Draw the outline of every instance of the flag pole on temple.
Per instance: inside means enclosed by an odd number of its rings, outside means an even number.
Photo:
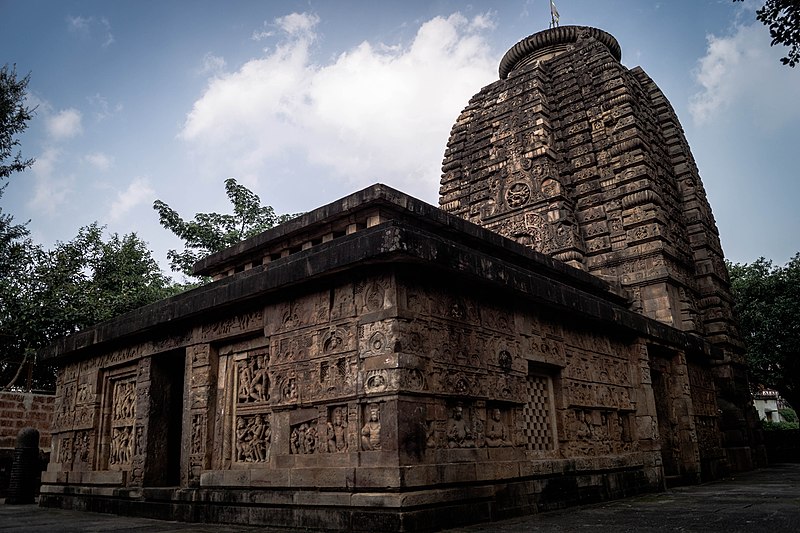
[[[559,26],[559,20],[560,16],[556,6],[554,0],[550,0],[551,21],[550,28],[554,28]]]

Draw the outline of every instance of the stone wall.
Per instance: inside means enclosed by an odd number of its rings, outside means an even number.
[[[626,288],[636,311],[679,329],[702,336],[715,346],[717,354],[711,368],[717,396],[724,402],[723,428],[731,466],[747,469],[764,456],[746,457],[745,448],[757,449],[760,444],[744,367],[744,351],[732,314],[732,298],[717,227],[694,159],[674,110],[652,79],[639,67],[629,69],[620,63],[620,48],[612,36],[595,28],[565,26],[534,34],[511,48],[501,63],[501,79],[483,88],[471,100],[454,124],[442,166],[440,205],[442,209]]]
[[[44,457],[49,456],[51,445],[51,429],[55,396],[51,394],[41,394],[21,392],[0,392],[0,494],[4,494],[8,487],[17,435],[22,428],[32,427],[38,430],[40,434],[39,446]]]
[[[427,530],[656,490],[667,481],[694,482],[724,471],[711,351],[702,339],[631,311],[622,292],[600,279],[383,186],[375,186],[308,214],[310,235],[379,210],[380,221],[236,273],[208,285],[152,305],[70,337],[51,349],[59,365],[51,462],[43,478],[42,504],[185,520],[363,531]],[[280,245],[264,236],[248,253]],[[305,238],[284,228],[276,240]]]
[[[43,394],[20,392],[0,392],[0,449],[14,449],[17,435],[20,430],[25,427],[32,427],[38,430],[40,434],[40,447],[45,451],[49,452],[51,444],[51,438],[50,431],[53,418],[53,411],[55,396],[51,394]]]

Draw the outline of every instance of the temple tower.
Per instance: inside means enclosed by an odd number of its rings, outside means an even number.
[[[742,347],[732,315],[732,301],[718,231],[690,149],[676,115],[663,93],[640,67],[629,69],[621,64],[621,49],[614,36],[592,27],[563,26],[533,34],[514,45],[500,61],[499,80],[482,89],[470,101],[453,126],[444,159],[440,193],[440,208],[623,287],[630,297],[632,309],[681,330],[701,336],[713,346],[718,360],[711,362],[720,409],[738,413],[729,416],[731,426],[747,427],[741,408],[749,402]],[[727,445],[740,446],[749,440],[743,428]]]

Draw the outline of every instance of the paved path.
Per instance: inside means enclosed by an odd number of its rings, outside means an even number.
[[[800,464],[782,464],[703,485],[671,489],[666,492],[490,523],[448,530],[446,533],[580,532],[595,533],[609,531],[616,533],[637,532],[800,533]],[[16,506],[2,504],[0,508],[0,532],[41,533],[72,532],[158,533],[162,532],[239,533],[259,531],[267,533],[286,533],[286,530],[211,524],[191,524],[42,508],[32,505]]]

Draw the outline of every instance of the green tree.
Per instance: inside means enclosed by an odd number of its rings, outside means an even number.
[[[297,216],[297,214],[276,215],[272,206],[262,206],[259,196],[243,186],[238,184],[234,178],[227,178],[225,182],[226,193],[233,207],[233,214],[197,213],[193,220],[186,221],[174,210],[161,200],[156,200],[152,206],[158,212],[160,224],[184,241],[185,249],[181,252],[174,250],[168,250],[168,258],[173,271],[180,272],[189,277],[193,276],[193,265],[202,258],[210,254],[215,253]]]
[[[80,229],[74,240],[59,243],[51,250],[46,250],[30,241],[26,234],[17,238],[19,261],[0,280],[4,300],[0,314],[0,385],[6,388],[26,384],[28,377],[23,369],[31,368],[30,387],[36,389],[53,389],[55,375],[52,368],[36,363],[36,351],[61,336],[76,332],[141,306],[171,295],[178,290],[160,270],[146,244],[134,234],[122,236],[113,233],[108,240],[103,240],[103,228],[96,223]]]
[[[777,390],[785,400],[795,407],[800,405],[800,252],[784,266],[774,266],[771,261],[761,258],[750,264],[728,264],[731,281],[731,286],[742,335],[746,345],[751,382]]]
[[[794,68],[800,61],[800,0],[766,0],[762,8],[756,11],[756,19],[769,28],[772,46],[779,44],[789,47],[788,54],[779,61]]]
[[[34,110],[24,105],[29,75],[17,80],[16,67],[5,65],[0,69],[0,180],[7,179],[12,173],[24,170],[32,165],[34,159],[23,159],[20,151],[14,154],[15,149],[19,146],[19,140],[15,137],[25,130],[28,122],[32,117]]]

